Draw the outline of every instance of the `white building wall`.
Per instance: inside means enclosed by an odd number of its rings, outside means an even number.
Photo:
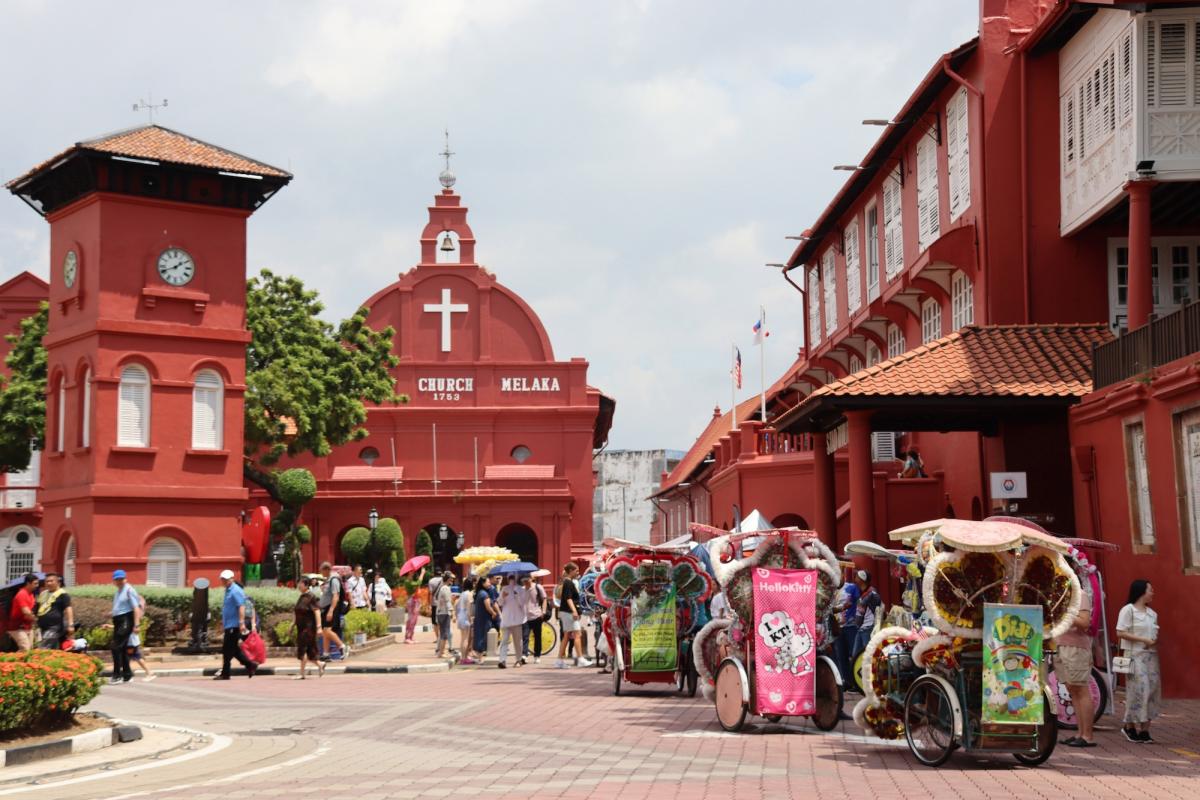
[[[594,506],[593,538],[596,544],[608,536],[649,543],[652,525],[658,513],[656,507],[646,498],[659,489],[662,472],[670,472],[684,455],[683,451],[663,450],[618,450],[602,452],[594,458],[593,467],[597,482]]]

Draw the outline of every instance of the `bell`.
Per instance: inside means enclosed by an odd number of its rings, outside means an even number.
[[[446,232],[439,249],[443,252],[453,252],[455,248],[454,244],[448,232]]]

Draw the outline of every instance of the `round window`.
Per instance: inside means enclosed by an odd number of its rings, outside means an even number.
[[[511,457],[519,464],[525,463],[532,455],[531,449],[523,445],[519,445],[511,451]]]
[[[380,457],[379,451],[373,447],[364,447],[359,454],[360,459],[370,466]]]
[[[17,533],[15,537],[16,543],[22,545],[28,544],[31,538],[29,532],[22,530]]]

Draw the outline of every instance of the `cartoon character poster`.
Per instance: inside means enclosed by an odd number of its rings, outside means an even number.
[[[983,670],[982,690],[983,694],[982,721],[986,723],[1011,724],[1040,724],[1043,720],[1044,702],[1040,672],[1043,641],[1043,608],[1036,605],[988,604],[984,607]]]
[[[668,592],[652,594],[644,591],[636,596],[632,604],[631,657],[630,670],[635,671],[675,671],[677,658],[676,611],[676,590],[673,585]]]
[[[815,570],[778,569],[755,568],[753,572],[753,592],[755,628],[756,714],[809,715],[815,710],[816,621],[815,616],[818,578]]]

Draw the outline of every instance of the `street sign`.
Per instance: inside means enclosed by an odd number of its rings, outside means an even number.
[[[990,477],[991,498],[996,499],[1023,499],[1028,498],[1026,472],[991,472]]]

